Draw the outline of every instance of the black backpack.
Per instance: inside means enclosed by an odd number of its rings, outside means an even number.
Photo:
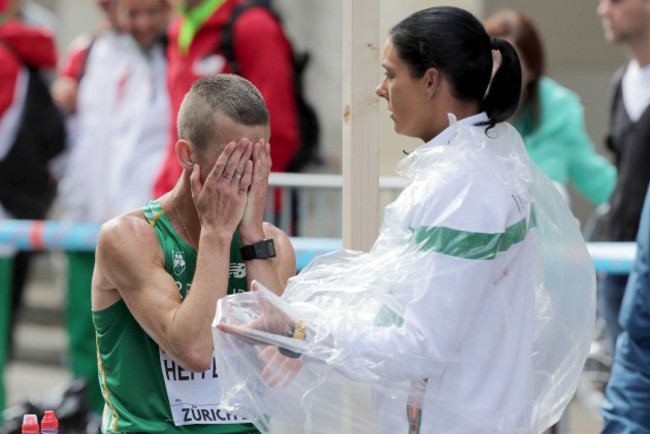
[[[313,107],[305,98],[303,90],[304,85],[303,80],[305,71],[310,59],[308,52],[297,52],[292,48],[292,56],[294,80],[294,88],[299,126],[299,146],[293,159],[288,168],[287,172],[301,172],[310,162],[319,165],[323,163],[319,155],[320,127],[317,115]],[[234,54],[234,25],[239,16],[250,8],[257,7],[262,7],[269,11],[281,25],[281,20],[278,14],[271,7],[268,0],[251,0],[243,3],[234,9],[229,22],[223,27],[219,49],[230,64],[234,73],[239,74],[240,68]]]
[[[48,87],[40,72],[36,69],[27,67],[29,74],[25,102],[17,136],[5,158],[0,161],[0,203],[17,219],[44,219],[55,197],[57,184],[48,169],[48,163],[65,149],[66,139],[66,132],[64,116],[54,103],[50,95]]]

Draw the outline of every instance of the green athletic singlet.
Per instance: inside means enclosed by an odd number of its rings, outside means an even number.
[[[223,424],[226,419],[232,421],[233,417],[215,409],[191,412],[187,411],[187,418],[216,423],[205,425],[194,424],[179,426],[174,424],[161,363],[161,352],[158,346],[137,323],[124,302],[120,301],[103,310],[92,313],[95,326],[100,382],[105,401],[102,432],[107,433],[141,432],[148,433],[257,433],[253,425],[244,423],[234,424]],[[192,282],[198,253],[178,235],[157,201],[150,201],[143,209],[144,215],[156,232],[164,253],[166,271],[175,278],[181,297],[185,297]],[[236,231],[231,246],[228,294],[245,291],[247,287],[245,265],[238,250],[242,243]],[[167,377],[176,380],[188,378],[194,374],[175,365]],[[213,365],[204,375],[214,372]]]

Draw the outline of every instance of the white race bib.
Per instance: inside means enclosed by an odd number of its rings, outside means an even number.
[[[218,407],[221,400],[221,391],[216,366],[216,361],[213,353],[211,367],[206,371],[199,373],[187,371],[174,361],[161,349],[160,354],[161,367],[169,401],[172,417],[176,426],[200,424],[204,425],[221,424],[237,424],[250,422],[243,418],[229,413]]]

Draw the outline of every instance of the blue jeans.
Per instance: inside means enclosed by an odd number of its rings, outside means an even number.
[[[624,334],[620,339],[617,355],[607,387],[606,398],[602,405],[602,412],[604,420],[604,426],[600,434],[650,434],[650,378],[647,374],[647,370],[636,365],[639,361],[630,360],[629,351],[636,355],[640,354],[639,348],[634,343],[629,341],[629,335]],[[620,351],[624,348],[628,348],[628,351]],[[647,360],[641,364],[647,366]]]
[[[608,345],[612,355],[616,346],[616,341],[621,331],[621,327],[619,323],[619,313],[628,279],[628,275],[608,274],[602,280],[599,285],[599,307],[600,313],[605,321]]]

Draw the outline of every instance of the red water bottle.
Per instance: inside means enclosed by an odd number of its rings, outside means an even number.
[[[43,418],[41,422],[41,429],[40,434],[58,434],[59,430],[59,423],[53,410],[46,410],[44,414]]]
[[[37,416],[34,414],[25,414],[23,418],[22,430],[22,434],[39,434],[39,426]]]

